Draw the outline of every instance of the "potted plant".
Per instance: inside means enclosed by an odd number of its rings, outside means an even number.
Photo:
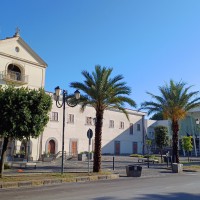
[[[126,169],[127,177],[140,177],[141,175],[142,170],[142,166],[134,165],[129,165],[125,167],[127,168]]]
[[[46,153],[45,151],[42,156],[42,161],[45,162],[51,162],[53,159],[53,155],[52,157],[50,152]]]
[[[18,153],[20,154],[20,158],[23,158],[24,160],[25,156],[25,151],[22,150]]]
[[[78,155],[78,160],[81,161],[86,161],[87,159],[87,155],[85,151],[84,152],[80,152]]]

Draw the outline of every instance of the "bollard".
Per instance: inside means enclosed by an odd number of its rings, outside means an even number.
[[[149,169],[149,155],[147,159],[148,167]]]
[[[167,168],[169,164],[169,157],[167,155]]]
[[[114,161],[114,160],[115,159],[113,155],[113,170],[115,170]]]

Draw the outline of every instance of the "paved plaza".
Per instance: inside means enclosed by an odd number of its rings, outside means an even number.
[[[150,163],[149,165],[149,169],[147,163],[138,163],[138,158],[135,158],[127,156],[102,156],[102,170],[105,171],[109,171],[114,173],[118,173],[121,177],[126,177],[126,166],[129,165],[138,165],[142,166],[142,173],[141,177],[149,177],[164,176],[172,174],[169,164],[168,168],[166,163],[161,164],[155,163],[156,164]],[[37,162],[37,167],[35,170],[34,167],[29,166],[25,168],[24,167],[20,168],[20,166],[14,166],[9,170],[5,170],[5,175],[10,175],[19,174],[18,169],[22,169],[24,174],[25,173],[41,173],[50,172],[54,173],[62,171],[61,170],[61,158],[59,158],[51,162],[40,162],[42,161]],[[65,160],[64,165],[64,172],[77,172],[75,173],[84,172],[88,172],[88,161],[78,161],[77,158],[73,158],[69,160]],[[93,163],[93,161],[90,161],[90,171],[92,171]],[[187,158],[181,158],[183,159],[181,160],[185,159]]]

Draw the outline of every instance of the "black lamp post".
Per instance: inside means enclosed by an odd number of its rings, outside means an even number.
[[[198,142],[199,146],[199,155],[200,153],[200,133],[198,129],[200,123],[199,119],[196,119],[197,130],[199,133],[199,138]]]
[[[60,103],[59,99],[61,91],[60,87],[58,85],[55,89],[56,105],[59,108],[63,107],[63,121],[62,138],[62,157],[61,170],[61,174],[63,174],[64,170],[64,139],[65,123],[65,103],[67,103],[67,105],[71,107],[75,107],[78,103],[78,101],[80,98],[80,93],[77,89],[74,93],[75,99],[75,101],[70,101],[70,100],[72,97],[67,95],[67,91],[66,90],[62,90],[62,102]]]

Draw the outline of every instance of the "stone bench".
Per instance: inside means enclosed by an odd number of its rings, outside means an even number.
[[[138,162],[141,162],[139,161],[144,162],[152,162],[154,164],[155,163],[159,163],[159,160],[155,159],[151,159],[150,157],[150,159],[146,158],[138,158]]]
[[[14,164],[15,165],[19,165],[17,166],[26,168],[30,166],[30,167],[34,167],[36,170],[36,164],[37,166],[36,162],[12,162],[11,165],[12,168]]]

